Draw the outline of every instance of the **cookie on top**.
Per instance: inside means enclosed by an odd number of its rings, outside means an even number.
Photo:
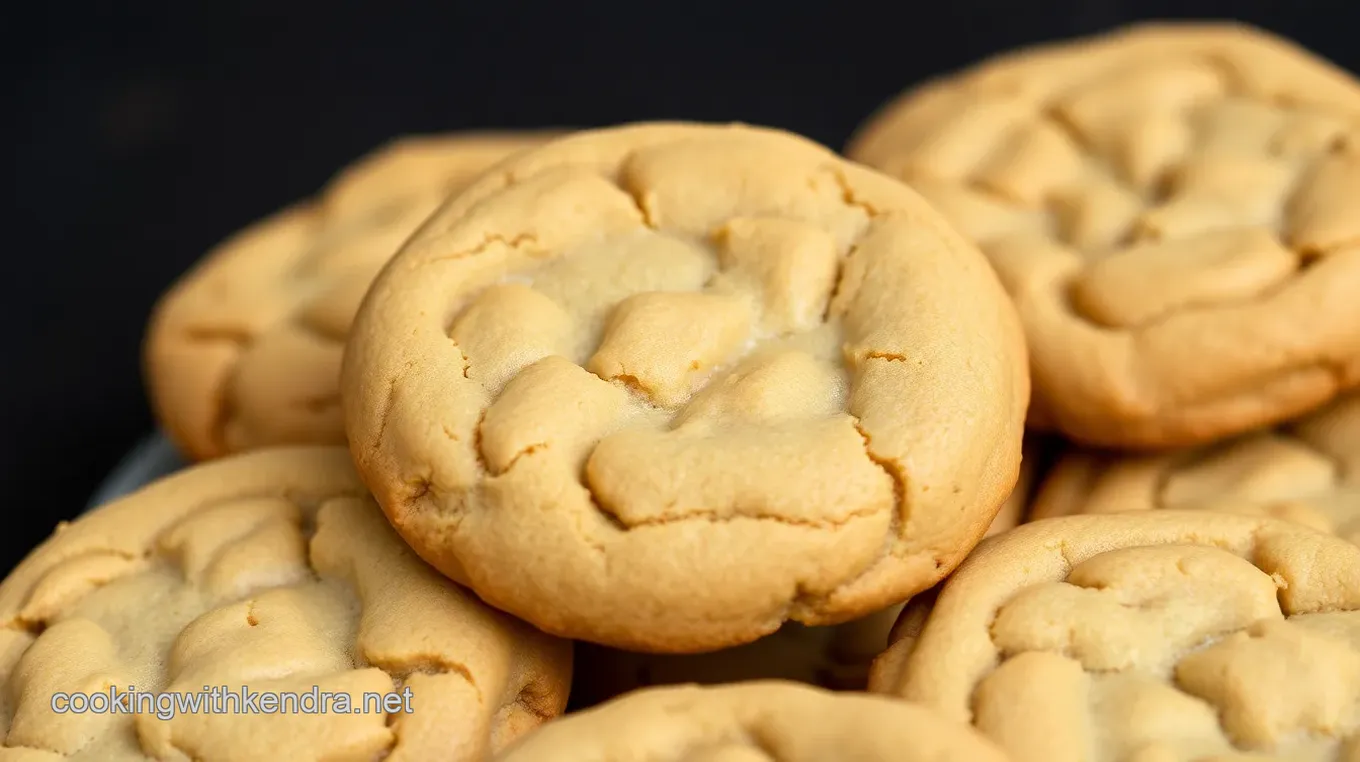
[[[787,132],[739,125],[643,124],[577,133],[503,163],[445,205],[383,270],[358,313],[346,350],[342,381],[347,433],[358,468],[398,531],[423,557],[494,605],[555,634],[633,650],[692,653],[751,642],[791,620],[817,625],[849,621],[904,599],[942,578],[982,536],[1016,483],[1028,389],[1024,344],[1013,307],[984,258],[911,189]]]
[[[962,762],[1009,762],[997,747],[964,724],[950,721],[927,708],[866,694],[836,693],[783,681],[758,681],[710,687],[688,685],[636,691],[596,708],[568,716],[530,734],[498,756],[494,762],[594,762],[598,760],[646,760],[650,762]]]

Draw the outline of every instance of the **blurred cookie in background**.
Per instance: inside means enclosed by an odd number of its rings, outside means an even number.
[[[503,158],[548,139],[554,132],[428,135],[398,139],[342,170],[317,198],[303,202],[256,223],[223,242],[177,282],[156,307],[145,342],[146,374],[152,406],[160,425],[188,458],[202,460],[270,445],[345,443],[339,400],[339,375],[343,346],[354,314],[374,275],[445,198]]]
[[[1077,514],[1092,514],[1159,509],[1196,509],[1269,516],[1296,521],[1360,544],[1360,393],[1350,393],[1298,421],[1210,446],[1146,456],[1132,456],[1075,449],[1063,455],[1048,474],[1032,504],[1031,519]]]
[[[562,718],[525,737],[496,758],[496,762],[582,762],[652,760],[695,762],[934,762],[1008,762],[1006,755],[993,743],[963,723],[947,718],[927,707],[861,693],[834,693],[787,681],[767,680],[717,686],[686,685],[654,688],[629,693],[603,705]]]
[[[1360,383],[1360,129],[1360,85],[1351,75],[1285,39],[1236,23],[1159,23],[1007,53],[911,90],[876,113],[851,142],[846,154],[909,183],[981,246],[1013,296],[1026,330],[1034,384],[1030,426],[1054,428],[1086,446],[1147,450],[1204,444],[1297,417]]]

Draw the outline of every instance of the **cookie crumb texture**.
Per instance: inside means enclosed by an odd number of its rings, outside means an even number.
[[[864,694],[835,693],[781,681],[763,681],[712,687],[686,686],[646,689],[552,723],[526,737],[497,758],[496,762],[593,762],[597,760],[627,760],[631,762],[943,762],[1006,762],[1005,754],[966,725],[951,722],[922,707]]]
[[[343,170],[315,201],[304,202],[249,227],[221,244],[175,285],[158,306],[148,332],[146,356],[150,397],[158,419],[183,453],[198,461],[271,445],[308,444],[345,444],[338,383],[343,345],[354,314],[375,273],[449,193],[465,185],[498,160],[547,139],[547,134],[415,136],[398,140]]]
[[[1027,525],[982,544],[942,589],[934,603],[910,604],[894,635],[896,643],[875,662],[870,688],[932,706],[953,718],[970,722],[1021,762],[1222,762],[1227,760],[1360,761],[1360,547],[1295,524],[1274,519],[1202,512],[1157,512],[1056,518]]]
[[[753,641],[788,620],[831,625],[886,607],[939,580],[979,540],[1016,481],[1028,387],[1023,342],[1013,309],[983,257],[909,189],[791,134],[751,127],[651,124],[582,133],[504,163],[443,208],[383,271],[357,319],[342,373],[346,420],[356,464],[400,533],[431,563],[490,602],[555,634],[640,651],[702,651]]]
[[[570,646],[493,611],[428,567],[401,543],[354,473],[343,447],[268,451],[230,458],[173,476],[69,524],[30,555],[0,586],[0,682],[4,741],[0,759],[13,760],[432,760],[480,760],[564,708],[570,677]],[[143,692],[198,692],[209,686],[304,694],[311,690],[350,694],[352,708],[362,708],[364,694],[411,690],[410,714],[178,714],[168,721],[151,714],[55,714],[49,701],[54,693],[125,691],[130,685]]]
[[[1360,383],[1360,186],[1360,88],[1349,75],[1286,41],[1236,24],[1144,25],[1110,35],[1010,54],[908,93],[867,124],[848,149],[849,156],[909,182],[987,252],[1017,304],[1026,330],[1034,373],[1034,424],[1057,428],[1087,445],[1144,448],[1200,444],[1294,417]]]
[[[1333,401],[1322,409],[1280,428],[1255,433],[1209,447],[1141,457],[1121,457],[1077,450],[1064,456],[1046,479],[1034,503],[1033,518],[1152,509],[1197,509],[1270,516],[1299,522],[1360,545],[1360,394],[1352,393]]]

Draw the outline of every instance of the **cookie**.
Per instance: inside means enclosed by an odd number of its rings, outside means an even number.
[[[1063,455],[1046,479],[1032,506],[1033,518],[1152,509],[1202,509],[1271,516],[1296,521],[1360,544],[1360,393],[1350,393],[1298,421],[1270,430],[1260,431],[1208,447],[1135,457],[1079,450]]]
[[[144,350],[150,400],[160,424],[189,458],[200,460],[272,445],[344,443],[337,384],[342,348],[355,310],[374,274],[448,193],[468,183],[497,160],[547,139],[547,134],[414,136],[393,142],[342,171],[316,199],[302,203],[255,224],[222,243],[184,277],[160,300],[150,324]]]
[[[486,606],[423,563],[393,532],[354,472],[343,447],[271,449],[223,459],[181,472],[64,525],[0,583],[0,713],[4,742],[0,758],[30,760],[194,759],[199,760],[321,759],[480,760],[564,709],[570,678],[570,646]]]
[[[969,721],[1019,762],[1063,762],[1098,759],[1112,762],[1266,760],[1349,762],[1360,760],[1360,547],[1289,521],[1210,512],[1154,511],[1048,519],[1028,524],[982,543],[931,599],[912,601],[894,633],[895,644],[874,663],[870,689],[930,706],[956,721]]]
[[[901,613],[904,605],[899,603],[863,618],[834,627],[830,646],[831,660],[835,667],[831,674],[838,676],[838,682],[828,686],[840,689],[860,689],[867,677],[868,664],[887,646],[890,633]],[[985,537],[990,537],[1018,526],[1026,518],[1029,504],[1040,478],[1049,466],[1050,454],[1054,444],[1048,437],[1029,434],[1024,439],[1019,477],[1015,487],[987,531]]]
[[[683,686],[648,689],[632,693],[597,708],[571,715],[533,732],[496,758],[496,762],[567,762],[603,760],[647,760],[651,762],[959,762],[1005,762],[1006,755],[965,725],[952,723],[919,706],[864,694],[838,694],[783,681],[763,681],[713,687]]]
[[[347,431],[357,466],[397,530],[429,562],[491,603],[554,634],[634,651],[699,652],[755,641],[790,619],[815,626],[849,621],[906,598],[943,577],[982,536],[1016,481],[1028,388],[1023,341],[1013,309],[983,257],[909,189],[787,132],[738,125],[642,124],[580,133],[503,163],[442,208],[384,269],[363,303],[347,346],[342,381]]]
[[[1360,184],[1360,84],[1330,64],[1284,40],[1237,24],[1155,24],[1009,54],[908,92],[873,118],[848,146],[847,155],[907,181],[980,245],[1016,301],[1028,339],[1034,384],[1031,426],[1054,429],[1090,446],[1146,450],[1203,444],[1298,416],[1360,383]]]
[[[990,526],[985,536],[990,537],[1022,524],[1029,511],[1030,504],[1034,498],[1036,489],[1051,467],[1051,454],[1055,447],[1055,443],[1052,438],[1041,435],[1029,434],[1024,439],[1022,449],[1022,460],[1017,481],[1012,491]]]

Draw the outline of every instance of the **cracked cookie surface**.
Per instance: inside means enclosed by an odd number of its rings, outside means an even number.
[[[236,234],[215,248],[161,299],[149,327],[145,356],[150,397],[159,421],[183,453],[197,461],[271,445],[344,445],[338,379],[344,342],[355,311],[375,273],[447,195],[470,182],[494,162],[548,139],[548,133],[417,136],[397,140],[342,170],[315,200],[299,203]]]
[[[966,725],[953,723],[920,706],[864,694],[835,693],[782,681],[764,681],[712,687],[685,686],[648,689],[631,693],[599,707],[569,716],[530,734],[497,758],[495,762],[571,762],[591,760],[627,760],[631,762],[882,762],[1006,762],[1005,754]]]
[[[869,665],[888,644],[891,632],[902,612],[905,604],[899,603],[854,621],[835,626],[831,640],[832,668],[830,672],[839,682],[828,686],[839,689],[860,689],[866,682]],[[1014,528],[1025,520],[1037,486],[1050,467],[1055,442],[1051,437],[1026,433],[1022,449],[1022,460],[1017,483],[984,536],[991,537]]]
[[[1360,225],[1360,83],[1295,45],[1247,27],[1229,24],[1153,25],[1004,55],[907,93],[872,119],[849,145],[848,155],[911,184],[983,248],[1016,302],[1028,339],[1035,390],[1031,425],[1055,428],[1089,446],[1156,448],[1202,444],[1297,416],[1360,384]]]
[[[1125,456],[1077,450],[1061,457],[1045,480],[1032,505],[1032,518],[1156,509],[1209,510],[1276,517],[1302,523],[1360,545],[1360,393],[1348,393],[1298,421],[1203,448],[1146,456]]]
[[[421,561],[394,533],[354,472],[344,447],[271,449],[224,459],[179,472],[64,525],[0,583],[0,720],[4,730],[0,759],[8,762],[174,760],[448,760],[477,762],[564,709],[570,678],[570,645],[495,611]],[[226,714],[180,712],[159,718],[149,703],[138,714],[53,712],[53,693],[164,692],[198,693],[209,687],[238,691],[345,694],[353,714],[329,701],[330,713],[250,714],[239,704],[224,704]],[[366,694],[380,696],[410,688],[409,712],[362,711]]]
[[[969,721],[1020,762],[1355,762],[1360,759],[1360,548],[1334,537],[1282,520],[1207,512],[1151,511],[1040,520],[984,542],[934,594],[909,604],[893,634],[894,644],[874,663],[870,689],[925,704],[959,721]]]
[[[871,662],[889,643],[889,635],[904,606],[898,604],[844,624],[812,628],[792,622],[753,643],[701,654],[647,654],[579,643],[575,645],[576,663],[571,705],[586,708],[639,688],[687,683],[714,684],[758,680],[788,680],[835,690],[864,691]],[[984,536],[989,537],[1017,526],[1023,518],[1037,478],[1045,469],[1050,441],[1027,435],[1023,443],[1020,476],[1014,489]]]
[[[743,126],[648,124],[579,133],[500,165],[442,208],[383,270],[361,309],[347,347],[342,379],[346,423],[355,462],[395,527],[423,557],[491,603],[556,634],[637,651],[692,652],[751,642],[791,620],[836,625],[902,600],[942,578],[982,536],[1016,481],[1028,387],[1023,342],[1013,309],[984,259],[910,189],[788,133]]]

